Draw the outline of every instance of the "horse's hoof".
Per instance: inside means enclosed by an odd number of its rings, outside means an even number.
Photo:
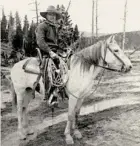
[[[20,132],[19,137],[19,139],[22,140],[26,140],[26,134],[21,134]]]
[[[81,139],[82,137],[82,135],[80,131],[76,129],[75,131],[74,129],[74,135],[77,139]]]
[[[33,135],[34,134],[34,130],[32,129],[28,129],[27,131],[27,135]]]
[[[67,145],[71,145],[74,144],[73,138],[69,135],[67,135],[66,138],[66,143]]]
[[[48,103],[49,107],[52,108],[57,108],[59,103],[57,102],[51,102],[53,103]]]

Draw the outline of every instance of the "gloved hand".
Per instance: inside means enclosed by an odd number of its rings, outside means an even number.
[[[58,58],[58,55],[52,51],[49,52],[51,53],[49,53],[51,58],[56,59],[54,58]]]

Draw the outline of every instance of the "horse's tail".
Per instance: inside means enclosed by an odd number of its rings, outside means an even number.
[[[13,83],[11,83],[11,89],[12,103],[12,111],[15,112],[17,108],[17,97],[14,87]]]

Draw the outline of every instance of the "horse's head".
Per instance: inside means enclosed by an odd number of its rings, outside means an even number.
[[[132,66],[131,62],[128,58],[124,53],[117,43],[114,39],[115,36],[113,35],[114,36],[110,36],[106,41],[105,46],[102,52],[102,57],[104,61],[108,67],[109,68],[118,70],[122,72],[127,72],[131,70]]]

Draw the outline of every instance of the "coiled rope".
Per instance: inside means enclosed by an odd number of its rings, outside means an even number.
[[[49,58],[48,63],[48,75],[51,85],[57,87],[64,87],[66,84],[68,80],[68,67],[66,63],[60,58],[62,57],[59,57],[60,62],[59,65],[59,70],[61,71],[57,72],[58,68],[57,70],[56,66],[51,58]]]

